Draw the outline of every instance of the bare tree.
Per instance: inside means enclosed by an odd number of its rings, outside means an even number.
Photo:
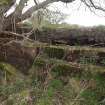
[[[8,1],[12,1],[7,4],[9,5],[4,5],[0,6],[0,11],[1,9],[0,14],[0,30],[3,30],[8,29],[6,28],[13,26],[11,25],[15,26],[15,23],[19,22],[30,17],[33,12],[36,11],[41,8],[45,8],[47,6],[52,3],[61,1],[62,2],[67,3],[71,3],[76,0],[46,0],[40,3],[36,3],[38,2],[35,0],[34,0],[35,2],[35,6],[33,6],[29,9],[23,14],[22,15],[22,11],[24,7],[28,0],[20,0],[19,4],[16,4],[16,0],[10,0]],[[99,10],[104,11],[105,11],[105,9],[102,5],[102,3],[105,1],[103,0],[98,1],[96,0],[81,0],[81,2],[82,2],[88,7],[91,9]],[[6,17],[2,14],[5,13],[5,11],[7,11],[9,7],[10,9],[11,5],[13,6],[14,4],[14,8],[15,8],[13,12],[14,13],[12,13],[8,16]]]
[[[62,0],[47,0],[42,2],[38,4],[35,3],[36,5],[32,7],[26,12],[23,14],[22,15],[22,11],[24,7],[28,0],[20,0],[20,2],[17,6],[16,3],[15,5],[16,1],[14,3],[15,7],[14,5],[15,10],[12,14],[7,17],[4,17],[3,14],[0,16],[2,17],[3,15],[3,19],[1,18],[0,19],[2,22],[2,27],[1,25],[2,29],[3,30],[7,29],[6,28],[11,26],[11,23],[12,25],[15,20],[15,23],[19,22],[30,17],[33,12],[41,8],[43,8],[47,6],[47,5],[52,3],[55,2],[61,1]],[[69,0],[67,1],[71,2],[74,0]],[[66,2],[64,0],[62,1],[64,2]],[[2,7],[7,8],[5,6]],[[3,13],[5,12],[4,10]],[[9,7],[11,7],[10,5]]]
[[[63,22],[67,17],[68,15],[58,10],[53,11],[48,9],[46,9],[44,13],[44,21],[49,23],[52,24],[59,24]]]

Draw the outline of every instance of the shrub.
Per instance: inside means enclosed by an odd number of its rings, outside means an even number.
[[[55,47],[45,47],[44,51],[45,53],[45,55],[46,53],[48,57],[53,58],[62,59],[63,57],[65,52],[64,49]]]

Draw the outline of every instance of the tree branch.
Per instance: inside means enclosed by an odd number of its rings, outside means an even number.
[[[95,10],[100,10],[104,12],[105,12],[105,9],[102,7],[95,4],[93,0],[89,0],[89,2],[88,4],[86,0],[81,0],[87,7],[97,9]]]
[[[39,4],[32,7],[23,14],[22,15],[22,11],[24,7],[24,4],[29,0],[21,0],[19,4],[16,8],[15,12],[11,14],[11,15],[4,19],[4,24],[3,22],[4,26],[3,24],[3,30],[4,30],[9,27],[12,27],[9,25],[13,24],[13,20],[14,18],[16,23],[26,19],[30,17],[33,12],[39,9],[47,7],[49,4],[60,1],[63,2],[69,2],[69,3],[74,1],[76,0],[47,0],[40,3]]]

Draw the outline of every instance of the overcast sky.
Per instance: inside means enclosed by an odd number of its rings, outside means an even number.
[[[66,20],[67,23],[73,24],[77,24],[85,26],[89,26],[100,25],[105,25],[105,17],[101,15],[98,15],[100,16],[93,14],[95,13],[90,12],[90,10],[83,5],[80,7],[80,2],[73,2],[75,3],[67,4],[67,7],[66,4],[60,3],[54,3],[52,6],[54,7],[55,5],[58,9],[59,7],[61,11],[68,14],[69,16]]]
[[[68,14],[68,17],[65,21],[70,24],[76,24],[84,26],[88,26],[101,25],[105,25],[105,16],[104,18],[105,14],[104,16],[105,12],[102,17],[102,15],[98,15],[100,16],[93,14],[95,13],[89,12],[91,11],[82,4],[80,7],[80,2],[81,1],[77,0],[72,3],[67,4],[67,5],[63,3],[60,2],[51,4],[49,7],[51,10],[55,10],[58,9],[62,12]],[[30,0],[28,8],[31,6],[35,5],[34,4],[33,0]],[[38,0],[42,2],[44,0]],[[98,14],[101,14],[101,12],[98,12]],[[13,9],[12,7],[12,9],[11,12]],[[16,0],[18,1],[20,0]]]
[[[89,12],[91,11],[82,4],[80,7],[80,2],[81,1],[77,0],[72,3],[67,4],[67,5],[63,3],[60,2],[51,4],[49,8],[53,10],[55,10],[55,8],[59,9],[60,11],[69,15],[67,19],[65,21],[70,24],[77,24],[85,26],[89,26],[100,25],[105,25],[105,17],[104,17],[105,15],[100,15],[100,12],[98,12],[99,16],[94,14],[95,13]],[[29,0],[31,1],[30,4],[31,5],[33,5],[33,1],[32,3],[33,0]],[[44,0],[40,0],[42,1]]]

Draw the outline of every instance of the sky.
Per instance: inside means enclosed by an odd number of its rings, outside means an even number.
[[[76,0],[75,2],[67,4],[67,5],[63,3],[59,2],[60,3],[55,3],[52,5],[50,6],[52,7],[56,7],[60,9],[62,13],[63,12],[67,14],[68,14],[68,18],[66,20],[67,23],[72,24],[76,24],[84,26],[90,26],[101,25],[105,25],[105,16],[104,18],[105,15],[98,11],[97,15],[93,13],[87,8],[82,4],[80,7],[80,2],[79,2]]]
[[[51,4],[50,4],[48,8],[54,11],[54,10],[58,10],[68,15],[69,16],[65,19],[65,23],[66,22],[69,24],[75,24],[83,26],[94,26],[101,25],[105,25],[105,13],[101,13],[99,10],[97,13],[99,15],[97,15],[93,13],[87,8],[82,4],[81,4],[79,0],[77,0],[72,3],[67,4],[59,2]],[[34,6],[34,4],[33,0],[29,0],[28,4],[29,4],[23,11],[27,10],[27,8],[31,8],[29,7]],[[14,7],[12,7],[8,13],[8,14],[14,10]],[[41,2],[44,0],[38,0]],[[17,0],[17,4],[18,2],[20,0]]]

